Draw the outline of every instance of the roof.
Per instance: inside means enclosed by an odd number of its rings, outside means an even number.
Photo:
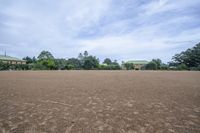
[[[148,64],[148,61],[144,60],[130,60],[132,61],[127,61],[127,63],[140,64]]]
[[[0,55],[0,60],[14,61],[24,61],[26,60],[22,60],[14,57],[8,56]]]

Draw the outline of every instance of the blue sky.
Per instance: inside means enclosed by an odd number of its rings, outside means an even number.
[[[0,54],[4,54],[4,50],[10,55],[21,58],[25,56],[36,56],[43,50],[49,50],[57,58],[63,57],[64,58],[77,57],[78,53],[82,52],[86,50],[91,54],[95,55],[102,60],[108,56],[112,59],[116,59],[120,62],[123,60],[132,60],[141,59],[150,60],[153,58],[160,58],[165,62],[170,61],[173,55],[193,46],[200,41],[200,0],[0,0]]]

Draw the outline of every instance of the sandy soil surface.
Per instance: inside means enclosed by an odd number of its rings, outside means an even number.
[[[172,72],[132,71],[39,71],[33,72],[30,71],[26,72],[0,72],[0,133],[87,133],[200,133],[200,72]]]

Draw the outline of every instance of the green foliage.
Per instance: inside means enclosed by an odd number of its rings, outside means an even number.
[[[181,64],[177,66],[177,70],[188,70],[188,68],[185,64]]]
[[[94,56],[86,56],[88,57],[84,57],[83,68],[87,70],[93,70],[98,68],[99,64],[99,60]]]
[[[32,70],[47,70],[46,66],[45,66],[40,62],[38,62],[34,64],[32,68]]]
[[[48,60],[41,60],[40,63],[45,66],[48,70],[54,70],[56,67],[54,60],[50,59],[46,59]]]
[[[36,63],[37,59],[36,60],[35,55],[32,59],[32,63]]]
[[[99,65],[99,69],[102,70],[120,70],[121,68],[119,64],[118,65],[117,60],[113,60],[115,61],[113,63],[112,60],[108,58],[106,58],[103,62],[103,64]]]
[[[169,70],[169,66],[166,64],[161,64],[160,69],[161,70]]]
[[[53,56],[49,51],[42,51],[39,55],[38,57],[38,61],[36,61],[34,57],[32,60],[32,62],[35,62],[32,69],[35,70],[53,70],[57,69],[57,68],[54,57]]]
[[[109,58],[105,58],[107,59],[104,59],[103,63],[109,65],[113,64],[112,63],[111,59]]]
[[[89,55],[87,51],[84,51],[84,57],[88,57],[88,55]]]
[[[103,70],[110,70],[108,65],[106,64],[99,64],[98,69]]]
[[[34,64],[32,69],[35,70],[55,70],[56,69],[56,65],[54,61],[55,60],[50,59],[46,59],[44,60],[40,60],[38,61]]]
[[[72,58],[68,59],[67,63],[67,67],[68,65],[70,69],[73,65],[73,69],[79,70],[82,69],[82,65],[80,60],[76,58]]]
[[[3,70],[9,70],[9,65],[4,63],[0,61],[0,71]]]
[[[172,61],[170,62],[168,62],[168,66],[171,67],[175,67],[179,64]]]
[[[78,58],[79,60],[83,60],[84,56],[83,57],[82,53],[79,53]]]
[[[60,70],[65,70],[66,69],[67,61],[68,60],[62,59],[56,59],[54,60],[55,64],[55,69]]]
[[[147,65],[146,63],[145,69],[148,70],[157,70],[157,64],[153,61],[149,62]]]
[[[155,62],[157,66],[157,69],[161,69],[162,61],[159,59],[152,59],[152,62]]]
[[[0,71],[5,70],[29,70],[29,65],[27,64],[10,64],[4,63],[0,61]]]
[[[199,67],[200,65],[200,43],[197,44],[192,48],[182,52],[179,54],[174,55],[172,59],[174,63],[176,63],[178,65],[185,64],[188,68],[192,68]]]
[[[34,56],[33,58],[29,57],[28,56],[23,58],[26,62],[27,64],[26,65],[18,64],[8,64],[1,62],[0,63],[0,70],[66,70],[81,70],[79,69],[92,70],[98,69],[103,70],[120,70],[121,66],[116,62],[118,61],[113,61],[109,58],[105,58],[103,62],[105,64],[99,64],[99,59],[94,56],[90,55],[87,51],[84,51],[84,53],[80,53],[77,58],[71,58],[67,60],[65,59],[55,59],[53,55],[50,52],[46,51],[42,51],[38,57],[38,61]],[[194,70],[200,70],[200,43],[198,43],[192,48],[182,52],[173,56],[172,61],[168,65],[163,63],[160,59],[151,59],[153,60],[141,68],[143,70]],[[127,70],[131,70],[134,69],[134,64],[130,62],[126,62],[128,63],[122,63],[123,67],[127,69]]]
[[[116,64],[112,64],[111,67],[110,71],[111,70],[121,70],[121,68],[119,64],[114,65]]]
[[[73,59],[74,63],[69,63],[72,64],[75,68],[76,69],[84,69],[89,70],[98,69],[99,67],[99,61],[95,56],[89,55],[87,51],[84,51],[83,55],[82,53],[79,54],[78,59],[73,58],[75,59]],[[70,61],[69,59],[68,61]]]
[[[43,60],[50,59],[54,59],[53,55],[48,51],[43,51],[39,54],[38,59],[39,60]]]
[[[12,67],[9,69],[16,70],[29,70],[29,68],[28,64],[15,64],[10,66]]]
[[[133,70],[134,68],[134,64],[132,63],[126,62],[128,63],[125,63],[123,64],[127,71],[128,70]]]
[[[109,65],[105,64],[99,64],[99,67],[97,67],[101,70],[120,70],[121,68],[119,64],[113,64]]]
[[[200,71],[200,66],[196,67],[190,67],[189,70],[194,71]]]
[[[33,59],[31,57],[27,56],[22,59],[27,61],[25,62],[28,64],[29,64],[33,63]]]
[[[56,66],[54,60],[49,59],[48,61],[47,59],[47,68],[49,68],[51,70],[55,70]]]
[[[66,70],[74,70],[75,69],[74,65],[70,64],[67,64],[65,67]]]
[[[111,70],[120,70],[121,68],[118,62],[116,61],[118,60],[114,60],[114,62],[112,62],[110,66],[111,66]]]

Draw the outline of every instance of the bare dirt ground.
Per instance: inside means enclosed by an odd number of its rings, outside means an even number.
[[[39,71],[33,72],[30,71],[26,72],[0,72],[0,133],[87,133],[200,133],[200,72],[171,72],[133,71]]]

